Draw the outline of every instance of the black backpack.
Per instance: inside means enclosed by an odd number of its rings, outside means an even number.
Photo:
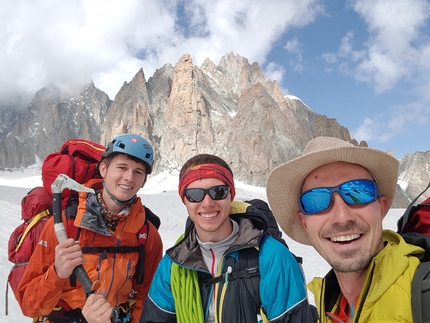
[[[417,269],[412,281],[411,301],[413,318],[413,323],[419,323],[430,322],[430,197],[425,200],[421,203],[416,205],[415,204],[419,197],[430,187],[430,183],[409,205],[403,214],[397,222],[398,232],[405,240],[408,243],[422,247],[425,251],[425,256],[421,259],[421,263]]]

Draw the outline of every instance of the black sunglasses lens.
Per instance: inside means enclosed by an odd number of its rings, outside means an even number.
[[[193,202],[195,203],[200,202],[204,199],[205,195],[205,191],[203,189],[197,188],[189,188],[191,189],[186,189],[184,193],[185,195],[185,196],[189,202]]]
[[[229,190],[229,187],[226,185],[218,185],[220,186],[215,186],[210,188],[209,190],[209,194],[212,199],[215,200],[221,200],[226,198],[228,194]]]
[[[210,189],[194,188],[187,189],[183,192],[188,201],[194,203],[202,202],[206,194],[209,194],[210,198],[214,200],[221,200],[226,198],[228,194],[230,188],[226,185],[219,185],[209,188]]]

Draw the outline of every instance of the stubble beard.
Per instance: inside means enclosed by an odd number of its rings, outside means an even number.
[[[335,272],[347,273],[360,272],[366,271],[368,267],[373,256],[368,255],[366,256],[358,256],[353,254],[356,252],[344,252],[336,259],[329,260],[328,262]]]

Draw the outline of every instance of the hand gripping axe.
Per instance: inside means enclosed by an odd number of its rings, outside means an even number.
[[[78,183],[66,175],[60,173],[51,185],[51,187],[53,194],[53,206],[54,228],[57,239],[59,243],[63,242],[69,238],[68,236],[62,220],[62,191],[65,189],[73,190],[79,192],[83,192],[94,193],[94,190]],[[82,265],[78,265],[73,271],[83,288],[86,296],[87,297],[101,286],[99,281],[92,282]]]
[[[94,193],[94,190],[85,186],[80,184],[64,174],[59,174],[51,185],[51,189],[53,193],[53,206],[54,228],[57,239],[59,243],[68,239],[67,233],[62,220],[62,191],[65,189],[73,190],[79,192]],[[100,281],[92,282],[82,265],[78,265],[73,271],[83,288],[86,296],[87,297],[101,287]],[[119,315],[119,311],[117,307],[113,307],[112,311],[111,322],[117,322]]]

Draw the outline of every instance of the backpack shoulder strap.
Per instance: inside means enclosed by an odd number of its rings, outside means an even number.
[[[260,282],[260,276],[258,260],[259,254],[259,250],[255,248],[247,248],[240,251],[240,264],[243,263],[239,266],[248,274],[243,280],[248,291],[250,295],[254,301],[256,308],[260,309],[262,305],[260,295],[260,290],[259,286]]]
[[[20,248],[24,240],[24,239],[34,225],[40,220],[45,217],[50,215],[51,213],[52,212],[48,209],[46,209],[39,213],[34,216],[30,221],[27,227],[24,232],[20,235],[19,239],[17,242],[15,250],[16,252]]]
[[[146,219],[154,225],[157,230],[159,230],[161,223],[161,221],[159,217],[148,208],[149,207],[144,206],[145,211]]]
[[[412,282],[411,300],[412,308],[413,319],[414,323],[421,323],[430,322],[430,309],[428,305],[430,304],[430,262],[422,262],[415,272]]]
[[[240,259],[243,264],[246,268],[245,271],[249,274],[243,280],[246,288],[249,294],[252,298],[255,304],[256,311],[261,317],[263,323],[269,322],[266,312],[262,305],[260,294],[260,282],[259,259],[259,249],[255,248],[247,248],[242,250],[241,249]]]
[[[138,264],[137,262],[134,278],[135,279],[137,284],[142,284],[144,280],[144,275],[145,251],[145,246],[147,242],[149,231],[148,226],[149,228],[148,222],[146,219],[143,225],[137,233],[139,242],[139,253]]]

